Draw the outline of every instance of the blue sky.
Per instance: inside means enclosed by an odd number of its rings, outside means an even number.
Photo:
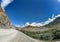
[[[49,20],[47,19],[52,17],[52,14],[56,15],[60,14],[60,1],[58,0],[15,0],[5,8],[5,10],[12,24],[16,25],[17,24],[22,25],[26,23],[27,22],[31,22],[29,23],[36,22],[43,22],[47,20]]]

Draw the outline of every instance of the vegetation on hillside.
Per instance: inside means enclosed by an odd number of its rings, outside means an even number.
[[[60,40],[60,28],[55,28],[57,29],[53,29],[41,32],[33,32],[24,30],[20,30],[20,31],[33,38],[41,40]]]
[[[20,30],[20,31],[33,38],[41,40],[51,40],[49,41],[56,40],[60,40],[60,17],[57,17],[55,20],[48,24],[42,27],[38,28],[37,27],[35,28],[24,28]]]

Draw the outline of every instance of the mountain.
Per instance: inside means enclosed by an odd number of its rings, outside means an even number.
[[[39,26],[36,26],[28,25],[24,27],[22,28],[39,28]]]
[[[54,28],[60,27],[60,16],[58,16],[58,17],[53,20],[53,21],[46,25],[44,26],[50,28],[51,28],[55,27]]]
[[[0,28],[5,28],[3,27],[8,28],[6,27],[10,28],[11,24],[5,12],[0,5]]]
[[[40,40],[50,40],[53,41],[54,39],[54,42],[59,40],[60,39],[60,15],[56,16],[51,19],[53,21],[49,22],[50,23],[46,25],[41,27],[41,25],[39,28],[35,27],[34,28],[30,26],[26,26],[26,28],[22,28],[20,31],[29,36]],[[50,41],[48,41],[48,42],[49,42]],[[60,41],[59,41],[59,42],[60,42]]]

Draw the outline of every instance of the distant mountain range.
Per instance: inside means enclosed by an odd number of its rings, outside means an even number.
[[[60,27],[60,16],[56,18],[55,19],[55,20],[46,25],[44,26],[50,28],[51,28],[55,27],[54,28]]]
[[[19,30],[25,34],[29,36],[40,40],[41,39],[42,40],[46,39],[44,40],[48,40],[54,41],[55,39],[55,41],[60,39],[60,15],[58,15],[52,18],[49,18],[49,21],[46,22],[47,24],[43,26],[37,27],[39,26],[36,26],[28,25],[23,28],[17,30]],[[53,40],[51,40],[51,39],[52,39]],[[48,42],[49,42],[50,41],[48,41]]]
[[[49,20],[51,21],[49,23],[42,26],[39,25],[41,24],[36,25],[37,23],[35,23],[32,25],[28,23],[27,22],[26,26],[23,27],[26,28],[30,28],[34,27],[32,28],[44,27],[51,28],[55,28],[60,27],[60,14],[56,16]],[[35,25],[34,25],[34,24],[35,24]]]

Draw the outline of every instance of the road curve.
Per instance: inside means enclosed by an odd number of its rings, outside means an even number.
[[[0,29],[0,42],[40,42],[36,40],[31,38],[28,36],[19,31],[12,29]]]

